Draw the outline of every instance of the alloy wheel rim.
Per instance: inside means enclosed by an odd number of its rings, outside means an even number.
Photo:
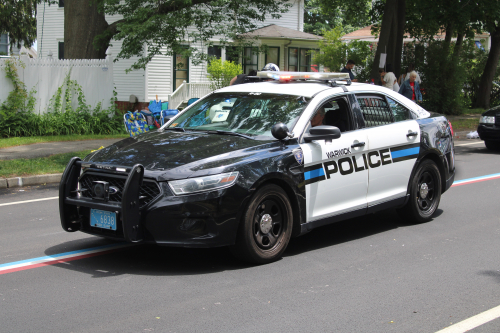
[[[269,197],[260,202],[255,213],[253,225],[253,235],[255,242],[260,249],[267,250],[271,249],[278,244],[280,237],[284,231],[284,222],[286,217],[284,211],[284,207],[278,198],[269,198]]]
[[[436,197],[435,194],[435,187],[436,181],[435,177],[432,173],[428,171],[424,171],[419,178],[417,189],[417,200],[418,206],[421,211],[426,212],[432,209]]]

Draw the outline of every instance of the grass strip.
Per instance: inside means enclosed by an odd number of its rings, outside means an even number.
[[[479,117],[476,119],[462,119],[450,120],[450,121],[455,132],[460,131],[473,131],[477,130],[479,123]]]
[[[92,151],[90,150],[83,150],[83,151],[53,155],[48,157],[44,157],[31,159],[19,159],[0,161],[0,177],[3,178],[17,177],[34,175],[58,173],[62,173],[70,159],[75,156],[82,158],[82,159]]]
[[[0,141],[0,148],[6,148],[16,146],[33,144],[37,143],[69,141],[80,141],[91,140],[106,139],[125,138],[129,137],[129,134],[117,134],[113,135],[63,135],[45,136],[23,137],[1,138]]]

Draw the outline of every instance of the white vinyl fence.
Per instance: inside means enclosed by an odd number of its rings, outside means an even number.
[[[110,101],[113,96],[113,61],[109,54],[106,59],[95,59],[61,60],[45,58],[43,59],[29,58],[26,56],[21,56],[20,60],[24,63],[24,68],[21,66],[16,66],[20,80],[25,84],[28,91],[35,90],[35,95],[36,101],[35,112],[40,113],[46,113],[50,100],[56,93],[58,88],[62,86],[67,75],[71,69],[70,79],[75,80],[81,86],[87,104],[93,108],[100,102],[103,108],[108,108],[110,105]],[[9,94],[13,89],[13,85],[10,79],[6,78],[5,65],[6,58],[0,58],[0,103],[6,100]],[[73,96],[72,101],[73,108],[76,109],[78,102],[76,96]],[[62,95],[62,100],[64,100],[64,94],[65,90],[63,88]],[[19,57],[16,62],[19,63]]]

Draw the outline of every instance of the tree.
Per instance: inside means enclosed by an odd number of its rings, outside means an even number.
[[[473,105],[474,107],[489,108],[490,106],[490,99],[493,82],[498,65],[500,56],[500,23],[497,18],[500,17],[500,1],[495,1],[491,4],[488,0],[488,10],[482,11],[481,23],[485,30],[490,32],[491,40],[491,47],[486,64],[485,68],[481,77],[478,90],[477,98]]]
[[[7,33],[9,37],[10,46],[16,45],[19,48],[22,44],[29,48],[33,44],[36,39],[36,13],[37,3],[41,2],[41,0],[2,0],[0,3],[0,33]]]
[[[266,16],[277,18],[291,6],[286,0],[252,0],[241,2],[237,0],[173,0],[169,1],[147,0],[125,0],[121,1],[111,0],[65,0],[65,58],[103,58],[105,50],[113,40],[122,40],[122,47],[117,57],[127,59],[135,56],[139,59],[132,65],[132,69],[145,68],[146,64],[157,54],[169,55],[182,54],[190,57],[194,64],[207,59],[207,55],[195,46],[210,44],[211,38],[219,38],[222,45],[238,38],[239,34],[258,28],[257,23],[265,20]],[[105,21],[104,14],[122,18],[112,23]]]
[[[345,43],[341,40],[342,34],[342,27],[337,27],[330,31],[326,32],[323,39],[319,41],[320,52],[314,55],[314,62],[329,68],[333,72],[339,71],[346,64],[348,59],[352,59],[358,65],[362,66],[366,63],[368,58],[371,54],[370,43],[356,40],[354,40],[349,43]]]
[[[304,31],[310,33],[322,36],[325,32],[337,27],[341,28],[343,33],[349,33],[359,28],[369,24],[369,10],[371,5],[370,1],[363,0],[357,1],[345,1],[309,0],[305,0],[304,5]],[[353,5],[357,15],[351,15]]]

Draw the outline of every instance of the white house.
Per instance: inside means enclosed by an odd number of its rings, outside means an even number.
[[[304,6],[304,0],[290,0],[292,4],[290,10],[279,19],[269,18],[262,22],[260,28],[245,35],[257,37],[257,44],[265,44],[269,46],[267,54],[254,54],[252,48],[246,48],[244,52],[246,56],[242,63],[245,73],[252,69],[260,69],[268,62],[276,63],[284,70],[315,71],[316,67],[311,62],[311,57],[306,51],[318,48],[318,41],[321,37],[303,32]],[[141,103],[154,99],[157,96],[164,101],[185,81],[190,83],[199,82],[208,82],[206,68],[206,63],[196,65],[181,56],[165,56],[161,55],[154,57],[144,70],[135,70],[128,73],[125,72],[137,59],[121,59],[114,64],[114,82],[118,95],[118,101],[128,101],[131,94],[135,95]],[[59,0],[59,4],[50,6],[43,4],[38,5],[37,31],[38,37],[38,57],[45,58],[50,50],[60,59],[64,59],[64,2]],[[205,52],[227,60],[225,49],[216,45],[210,48],[206,45],[199,44],[198,48],[206,48]],[[110,51],[116,57],[121,47],[121,41],[113,41]],[[117,21],[121,17],[115,16],[106,17],[108,24]],[[175,67],[177,63],[187,64],[182,68]]]
[[[22,46],[18,49],[16,45],[14,45],[11,50],[10,46],[10,42],[8,34],[0,34],[0,56],[16,56],[25,51],[27,55],[32,58],[36,58],[37,56],[37,52],[31,46],[28,50]]]

